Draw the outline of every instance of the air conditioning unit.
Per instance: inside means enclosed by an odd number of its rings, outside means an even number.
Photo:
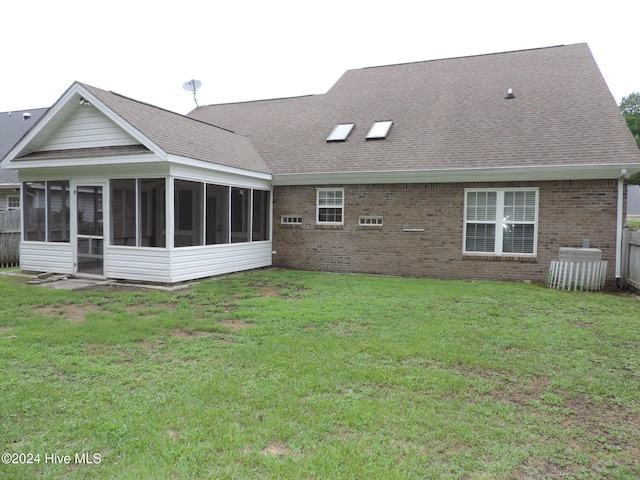
[[[582,248],[560,247],[558,257],[559,260],[575,262],[585,262],[602,261],[602,250],[595,248]]]
[[[549,272],[547,278],[547,284],[550,288],[593,291],[601,290],[604,286],[606,281],[607,261],[602,261],[602,250],[595,248],[582,248],[562,247],[559,249],[558,260],[552,260]]]

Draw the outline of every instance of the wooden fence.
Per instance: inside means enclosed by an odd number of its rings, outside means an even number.
[[[625,229],[623,233],[622,264],[622,280],[623,286],[630,287],[637,290],[640,290],[640,231],[630,231],[629,229]]]
[[[10,210],[8,211],[0,211],[0,268],[19,266],[20,223],[20,210]]]

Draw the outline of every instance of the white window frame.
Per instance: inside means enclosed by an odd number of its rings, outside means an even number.
[[[358,222],[359,226],[364,227],[383,227],[383,216],[358,216]]]
[[[18,195],[8,195],[7,198],[7,210],[18,210],[20,209],[21,201],[19,193]],[[18,205],[17,207],[11,205],[11,200],[13,199],[17,199]]]
[[[317,225],[344,225],[344,188],[317,188],[316,191],[316,217],[315,215]],[[341,221],[320,221],[320,211],[324,208],[333,208],[342,210],[341,215]],[[333,192],[331,193],[341,192],[341,203],[325,203],[321,206],[321,198],[323,194],[329,192]]]
[[[462,243],[463,255],[493,256],[516,257],[537,257],[537,250],[539,215],[539,187],[515,187],[513,188],[475,188],[465,189],[464,194],[464,223]],[[534,225],[533,242],[533,253],[502,252],[503,244],[504,232],[506,225],[504,216],[505,200],[505,193],[520,191],[535,192],[535,219],[531,221],[508,222],[517,224],[530,225]],[[496,192],[496,216],[495,221],[480,222],[472,220],[468,220],[467,213],[468,194],[474,192]],[[496,226],[495,231],[494,248],[493,252],[466,251],[467,228],[469,223],[482,223],[493,224]]]
[[[302,216],[300,215],[282,215],[281,218],[281,224],[286,225],[301,225],[302,223]]]

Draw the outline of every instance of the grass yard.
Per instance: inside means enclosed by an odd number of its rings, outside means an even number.
[[[23,279],[0,276],[0,446],[2,479],[64,478],[169,479],[427,479],[640,478],[640,303],[636,296],[560,292],[529,284],[449,281],[266,270],[205,281],[179,293],[107,287],[70,293],[26,285]]]

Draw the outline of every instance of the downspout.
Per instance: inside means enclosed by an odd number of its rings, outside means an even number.
[[[624,193],[624,181],[627,176],[627,169],[621,169],[620,175],[618,181],[617,212],[616,244],[615,274],[616,280],[616,287],[620,289],[621,285],[622,243],[623,231],[623,220],[624,205],[623,201]]]

